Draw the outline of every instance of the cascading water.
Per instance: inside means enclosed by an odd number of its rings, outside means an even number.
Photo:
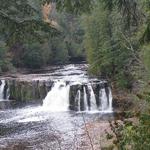
[[[4,99],[4,90],[5,84],[5,80],[1,80],[0,89],[0,101]]]
[[[77,94],[75,98],[75,103],[78,105],[76,107],[78,108],[76,110],[80,111],[81,109],[81,104],[80,106],[81,98],[81,91],[79,90],[78,89]]]
[[[65,70],[60,70],[60,69],[56,72],[52,70],[46,74],[46,80],[45,77],[45,73],[36,77],[36,75],[29,75],[29,79],[25,76],[17,78],[6,78],[5,81],[0,82],[0,92],[1,96],[4,100],[0,101],[0,123],[2,134],[0,140],[0,149],[19,148],[19,147],[35,149],[39,149],[39,147],[42,149],[60,149],[60,145],[63,150],[68,149],[77,149],[83,144],[79,141],[83,140],[87,141],[86,135],[84,136],[85,131],[84,128],[85,124],[83,120],[83,115],[79,113],[80,114],[76,114],[72,111],[84,112],[92,114],[93,113],[106,113],[112,111],[112,97],[111,90],[107,82],[96,79],[90,78],[87,74],[87,68],[84,72],[84,67],[80,69],[71,65],[70,67],[64,67]],[[105,120],[104,115],[89,115],[83,114],[86,118],[86,123],[92,125],[98,120],[102,119],[96,126],[96,132],[98,127],[102,128],[102,137],[105,132],[105,127],[109,131],[109,121],[107,124],[107,116]],[[43,101],[43,106],[31,105],[32,99],[34,105],[39,99],[44,97],[48,88],[50,90],[47,95]],[[86,143],[86,148],[84,144],[83,149],[91,149],[88,147],[88,143]],[[6,100],[8,97],[10,89],[10,100],[8,101]],[[20,102],[23,102],[23,107],[20,108]],[[108,117],[111,116],[111,122],[114,115],[108,115]],[[97,138],[94,133],[90,136]],[[57,112],[60,111],[68,111],[71,110],[71,112]],[[24,102],[29,106],[24,107]],[[19,108],[16,106],[19,101]],[[29,104],[27,98],[30,97]],[[14,105],[13,109],[9,109]],[[3,110],[8,108],[8,111]],[[76,140],[74,144],[75,137]],[[51,76],[51,72],[53,73]],[[105,122],[107,126],[105,126]],[[75,136],[77,135],[77,139]],[[73,146],[77,145],[77,147]],[[22,99],[18,98],[21,97]]]
[[[86,88],[84,86],[84,110],[87,111],[88,111],[88,101],[87,97]]]
[[[10,97],[9,93],[9,89],[6,81],[4,80],[0,80],[1,84],[0,82],[0,101],[5,101],[9,100],[9,95]]]
[[[43,107],[41,107],[45,110],[52,111],[66,111],[70,110],[79,111],[91,111],[96,112],[94,111],[110,112],[113,110],[112,107],[112,95],[111,90],[106,81],[102,81],[94,78],[95,79],[91,78],[87,75],[87,70],[84,70],[84,68],[75,67],[74,65],[69,65],[69,66],[62,68],[64,69],[59,69],[50,76],[50,81],[45,82],[41,84],[38,82],[40,81],[36,82],[39,87],[35,92],[35,90],[31,91],[31,98],[32,96],[35,98],[36,93],[38,93],[38,94],[40,98],[44,96],[47,89],[51,89],[47,94],[47,95],[43,101]],[[9,94],[10,92],[10,99],[19,100],[14,98],[18,98],[18,97],[17,93],[16,95],[12,95],[12,91],[9,92],[9,89],[12,90],[12,89],[18,87],[13,85],[16,81],[11,83],[9,80],[1,80],[0,83],[0,101],[6,103],[9,98]],[[27,91],[23,91],[27,89],[27,88],[23,89],[24,87],[25,86],[20,86],[23,90],[17,88],[18,93],[23,93],[26,96]],[[40,86],[45,89],[39,91],[40,87]],[[19,95],[22,99],[23,95]],[[23,101],[27,101],[26,99]]]
[[[66,82],[58,81],[54,83],[54,86],[53,86],[51,91],[49,91],[46,97],[43,102],[43,108],[50,111],[67,111],[69,107],[69,90],[70,86],[69,85],[68,86]]]
[[[88,89],[90,94],[90,110],[93,111],[97,110],[96,99],[93,89],[91,85],[88,85]]]
[[[112,97],[111,88],[107,87],[105,87],[98,89],[99,91],[99,95],[98,100],[100,104],[100,106],[98,106],[96,97],[97,97],[95,89],[94,90],[91,83],[85,84],[78,84],[72,83],[74,84],[64,81],[56,81],[58,82],[54,82],[54,84],[51,90],[52,91],[49,91],[46,97],[43,102],[43,108],[50,111],[68,111],[70,106],[71,106],[71,110],[80,111],[93,111],[108,112],[112,112]],[[70,96],[73,92],[74,94],[74,96]],[[74,90],[70,87],[74,86]]]
[[[8,86],[7,81],[3,80],[0,80],[0,110],[3,109],[8,109],[10,107],[9,94],[9,90]]]
[[[111,112],[113,111],[112,102],[112,98],[113,100],[112,96],[112,92],[110,86],[109,89],[109,104],[108,111]]]
[[[100,94],[101,104],[101,109],[100,107],[101,111],[103,111],[108,110],[109,106],[109,101],[107,97],[105,89],[104,88],[100,90]]]

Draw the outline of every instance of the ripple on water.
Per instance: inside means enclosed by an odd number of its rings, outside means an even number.
[[[66,112],[48,112],[44,111],[40,106],[38,107],[30,107],[14,110],[12,110],[6,111],[6,115],[3,119],[3,115],[0,115],[0,122],[1,130],[0,137],[1,137],[0,142],[0,148],[5,147],[10,147],[16,145],[14,144],[23,145],[27,147],[27,149],[32,149],[36,148],[38,150],[38,147],[45,148],[49,149],[48,148],[52,147],[55,149],[59,149],[59,145],[61,142],[62,149],[66,150],[65,149],[72,146],[73,142],[76,137],[84,135],[84,131],[83,129],[84,125],[83,116],[87,123],[97,121],[95,120],[101,119],[103,115],[99,113],[91,114],[86,113]],[[2,112],[4,115],[5,111]],[[59,144],[57,143],[60,142]]]

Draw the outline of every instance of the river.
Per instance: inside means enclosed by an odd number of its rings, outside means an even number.
[[[38,72],[30,74],[22,74],[16,75],[15,80],[42,81],[53,81],[53,85],[45,97],[40,105],[38,103],[31,105],[27,104],[22,106],[21,108],[16,106],[11,108],[11,106],[6,109],[0,109],[0,149],[5,150],[58,150],[56,149],[65,150],[75,150],[79,149],[84,150],[93,149],[97,150],[101,148],[107,140],[105,137],[105,131],[111,132],[109,124],[109,120],[110,121],[114,120],[115,114],[113,110],[111,89],[105,80],[101,80],[94,78],[90,77],[87,72],[88,65],[84,64],[79,64],[77,65],[56,66],[48,70],[42,72]],[[9,101],[9,89],[7,89],[8,94],[4,97],[3,93],[6,77],[1,78],[0,93],[0,101],[5,103]],[[101,87],[98,90],[98,96],[96,95],[96,91],[97,87]],[[75,96],[70,95],[71,92],[75,93]],[[76,84],[79,88],[75,88]],[[71,90],[74,88],[76,90]]]

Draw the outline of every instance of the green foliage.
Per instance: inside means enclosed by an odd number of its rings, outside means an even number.
[[[4,42],[0,42],[0,72],[8,71],[11,65],[10,60],[8,57],[9,50],[13,53],[12,62],[17,66],[23,66],[34,69],[43,67],[45,65],[55,63],[64,63],[69,60],[70,57],[84,57],[84,51],[86,48],[87,59],[90,65],[90,71],[94,74],[114,81],[120,87],[130,89],[134,80],[135,80],[134,75],[138,73],[137,68],[141,67],[144,75],[149,76],[150,72],[150,4],[150,0],[35,0],[0,0],[0,37]],[[119,134],[121,137],[118,142],[120,150],[132,149],[133,150],[150,150],[150,114],[148,110],[140,116],[138,125],[133,125],[127,122],[125,126],[119,129]],[[61,28],[61,32],[53,28],[47,23],[43,21],[41,10],[41,5],[47,2],[53,2],[56,1],[56,8],[63,12],[61,13],[56,12],[54,18],[57,19]],[[88,13],[81,18],[83,28],[81,27],[80,18],[74,15],[69,14],[65,12],[77,14]],[[143,99],[150,103],[150,94],[146,94]],[[110,134],[107,138],[111,138]],[[84,43],[83,40],[83,35],[84,37]],[[7,43],[7,48],[5,43]]]
[[[141,92],[140,100],[144,102],[141,103],[145,103],[145,101],[147,101],[146,106],[147,104],[147,108],[143,108],[142,112],[140,114],[138,111],[138,118],[135,118],[135,122],[134,120],[132,124],[132,121],[124,121],[125,125],[120,125],[118,129],[117,127],[117,130],[119,134],[117,135],[118,141],[117,145],[118,145],[119,150],[126,150],[130,149],[135,150],[149,150],[150,148],[150,142],[149,144],[150,138],[150,95],[149,86],[147,83],[146,86],[142,93]],[[146,107],[145,105],[144,107]]]
[[[0,3],[1,7],[0,8],[0,38],[7,43],[8,49],[9,51],[10,49],[13,64],[18,67],[22,67],[24,63],[29,67],[42,67],[45,62],[43,59],[43,53],[38,49],[42,49],[41,48],[40,44],[37,44],[38,43],[45,43],[45,40],[51,37],[58,35],[59,31],[52,27],[47,23],[44,22],[43,19],[42,11],[41,10],[42,0],[32,1],[34,0],[11,0],[13,1],[8,0],[4,1],[5,0],[1,0]],[[30,45],[26,48],[32,49],[32,53],[28,50],[24,53],[24,46],[25,44]],[[37,51],[33,51],[32,45],[34,48],[36,44],[38,45],[36,47]],[[5,65],[2,66],[6,66],[7,62],[10,62],[5,60]],[[23,57],[25,58],[24,62],[23,61]],[[32,61],[32,56],[34,61],[36,62]],[[40,62],[41,60],[41,64],[40,66]],[[33,63],[33,66],[32,65],[31,63]],[[6,70],[6,67],[5,69],[2,70]],[[33,42],[34,46],[32,44]],[[49,51],[48,54],[50,53]],[[26,61],[28,60],[29,62]]]
[[[62,36],[58,36],[60,37],[55,37],[50,40],[49,43],[50,41],[49,45],[50,43],[50,48],[52,52],[52,60],[50,60],[51,62],[56,64],[60,64],[64,63],[68,61],[68,52],[66,46],[66,45]]]
[[[0,74],[2,72],[6,72],[10,70],[12,67],[11,63],[10,63],[8,58],[7,55],[7,49],[9,48],[7,48],[5,43],[1,41],[0,42]]]
[[[59,31],[43,21],[43,15],[41,9],[42,5],[49,1],[39,0],[36,1],[32,0],[14,0],[10,1],[6,0],[6,1],[2,0],[0,3],[1,6],[0,11],[0,37],[6,42],[11,53],[12,62],[15,67],[22,67],[24,66],[32,68],[37,68],[41,67],[46,64],[59,63],[64,63],[68,61],[70,57],[77,57],[83,55],[82,50],[82,40],[83,36],[81,36],[80,27],[76,16],[70,15],[71,17],[69,18],[67,13],[60,13],[55,10],[54,9],[52,13],[54,14],[53,18],[57,20],[60,25],[62,30],[60,35],[60,31]],[[82,2],[78,1],[71,3],[68,1],[65,2],[65,6],[61,1],[57,1],[57,7],[59,10],[64,9],[68,12],[73,10],[69,8],[75,6],[78,4],[81,6],[83,4],[84,0]],[[44,56],[44,61],[43,59]],[[50,17],[51,20],[51,16]]]
[[[52,35],[56,33],[56,29],[54,29],[51,27],[46,23],[43,20],[41,10],[41,6],[40,1],[36,1],[36,3],[32,0],[1,0],[0,3],[0,26],[1,24],[0,32],[4,39],[9,45],[13,45],[17,42],[21,42],[30,41],[34,39],[38,40],[42,40],[44,35],[45,36],[49,33]]]
[[[83,25],[85,28],[85,40],[84,42],[87,53],[88,62],[90,63],[90,68],[92,73],[103,76],[105,78],[110,78],[116,81],[119,86],[119,87],[123,87],[130,88],[130,87],[132,83],[132,76],[130,73],[132,68],[130,66],[135,58],[134,59],[132,49],[135,46],[131,46],[130,43],[131,38],[129,37],[122,31],[124,24],[120,24],[122,23],[121,15],[119,15],[114,9],[114,11],[111,16],[110,11],[103,8],[105,7],[100,4],[102,3],[98,3],[97,5],[90,16],[85,16],[84,19]]]
[[[72,0],[63,0],[65,1],[60,0],[56,0],[57,6],[58,9],[62,11],[62,10],[67,12],[72,13],[78,14],[85,13],[89,12],[92,8],[93,0],[78,0],[72,1],[74,0],[70,1]],[[48,0],[51,1],[53,0]]]
[[[150,58],[149,60],[150,56],[150,45],[148,44],[146,45],[144,45],[142,49],[142,55],[143,61],[147,71],[150,73]]]
[[[45,65],[46,62],[44,61],[46,61],[44,55],[42,45],[40,45],[36,43],[32,45],[29,45],[25,48],[27,49],[24,54],[23,59],[24,65],[29,68],[35,69],[40,68],[44,65]]]
[[[119,146],[118,144],[120,150],[126,150],[130,149],[135,150],[149,150],[150,148],[150,142],[149,144],[150,138],[150,132],[149,128],[150,124],[150,114],[142,114],[140,119],[140,123],[137,125],[126,124],[121,132],[120,131],[121,137],[118,142],[119,142]]]
[[[101,9],[100,8],[96,8],[96,9],[92,14],[91,16],[86,16],[83,18],[84,20],[83,24],[85,28],[85,42],[84,40],[85,47],[87,50],[87,55],[89,63],[92,65],[91,68],[92,72],[98,74],[100,69],[99,70],[99,66],[97,66],[97,64],[102,62],[105,63],[110,63],[102,60],[105,60],[101,55],[100,51],[107,51],[107,47],[104,47],[106,46],[102,44],[105,42],[101,40],[105,39],[103,40],[107,39],[108,35],[107,36],[108,30],[107,13]],[[103,49],[102,47],[103,45]]]
[[[59,23],[62,28],[63,36],[64,36],[64,40],[68,53],[68,54],[70,58],[73,57],[84,57],[85,54],[84,49],[82,42],[83,42],[83,38],[84,32],[81,26],[80,18],[75,15],[72,15],[67,13],[63,13],[61,14],[60,14],[58,18],[59,18]]]

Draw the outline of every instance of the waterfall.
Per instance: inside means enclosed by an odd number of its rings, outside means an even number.
[[[5,96],[6,100],[9,100],[10,94],[9,88],[7,88],[6,93],[6,98]]]
[[[88,89],[90,93],[90,110],[93,111],[97,110],[96,99],[93,89],[91,85],[88,85]]]
[[[91,85],[93,84],[90,83],[86,84],[81,84],[75,83],[71,84],[70,82],[62,81],[60,81],[60,80],[56,82],[55,81],[53,86],[43,101],[43,106],[44,110],[55,111],[68,111],[70,107],[70,110],[79,111],[88,111],[99,112],[97,111],[104,112],[112,112],[112,97],[111,88],[107,86],[99,86],[100,83]],[[97,102],[98,100],[98,104]]]
[[[112,112],[113,108],[112,110],[112,94],[110,86],[108,89],[108,97],[106,91],[106,90],[107,89],[103,88],[99,91],[99,98],[101,102],[101,105],[99,109],[103,112],[106,112],[104,111],[108,112]]]
[[[56,82],[55,82],[51,90],[52,91],[49,91],[46,97],[43,102],[43,108],[50,111],[67,111],[69,106],[69,92],[70,86],[66,84],[68,83],[62,81],[58,81]]]
[[[108,103],[110,102],[108,101],[105,89],[104,88],[100,90],[100,94],[101,104],[101,111],[104,111],[108,109],[109,105]]]
[[[6,100],[4,101],[9,100],[9,96],[10,96],[9,92],[9,88],[7,82],[4,80],[0,80],[1,84],[0,82],[0,101],[2,101]]]
[[[1,80],[0,89],[0,100],[3,100],[4,98],[4,90],[5,84],[5,80]]]
[[[81,100],[81,91],[79,90],[78,89],[77,94],[75,98],[75,102],[77,105],[77,110],[80,111],[81,109],[81,104],[80,106]]]
[[[87,99],[88,101],[87,97],[86,88],[84,86],[84,110],[87,111],[88,109],[88,102]]]
[[[113,111],[112,102],[112,98],[113,100],[112,96],[112,92],[110,86],[109,89],[109,104],[108,111],[111,112]]]

